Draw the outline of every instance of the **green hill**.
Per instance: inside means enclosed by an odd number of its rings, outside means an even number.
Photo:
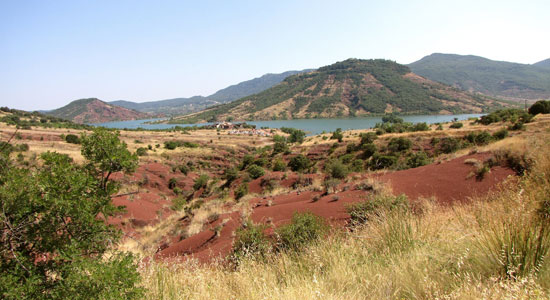
[[[550,69],[543,68],[550,63],[548,60],[532,65],[490,60],[482,57],[467,55],[443,54],[435,53],[409,65],[413,72],[429,79],[460,88],[464,90],[480,92],[489,95],[514,99],[531,99],[550,98]]]
[[[230,103],[213,107],[202,112],[173,119],[169,122],[182,123],[208,121],[219,121],[228,119],[239,120],[258,120],[360,116],[397,112],[405,114],[433,114],[481,112],[502,106],[500,102],[482,96],[470,94],[448,86],[428,80],[412,73],[408,67],[388,60],[369,60],[349,59],[313,71],[288,77],[279,84],[260,93],[246,97]]]
[[[100,123],[114,121],[119,121],[150,118],[152,116],[147,114],[130,109],[106,103],[96,98],[84,99],[76,100],[63,107],[50,111],[46,112],[46,114],[60,118],[83,124],[90,123]]]

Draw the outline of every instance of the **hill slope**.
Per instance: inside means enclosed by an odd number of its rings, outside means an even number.
[[[63,107],[47,112],[46,114],[72,121],[76,123],[98,123],[114,121],[132,120],[149,118],[152,116],[147,114],[130,109],[106,103],[96,98],[84,99],[76,100]]]
[[[550,58],[536,63],[534,64],[533,65],[540,67],[546,68],[550,68]]]
[[[202,112],[171,120],[175,123],[180,122],[220,121],[229,118],[237,120],[261,120],[303,118],[321,118],[378,114],[393,112],[413,114],[433,114],[479,112],[485,111],[494,107],[499,107],[501,103],[483,96],[469,94],[448,86],[430,81],[410,72],[409,67],[385,60],[367,60],[349,59],[314,71],[288,77],[281,83],[260,93],[246,97],[230,103],[214,107]]]
[[[530,65],[490,60],[482,57],[469,55],[465,56],[461,55],[435,53],[409,65],[413,72],[429,79],[457,87],[464,90],[480,92],[489,95],[514,99],[531,99],[550,98],[550,69],[540,68],[546,64],[545,61]]]
[[[165,100],[153,101],[138,103],[122,100],[110,102],[112,104],[143,112],[153,113],[157,114],[161,113],[171,115],[178,115],[196,112],[217,104],[225,103],[263,91],[279,83],[289,76],[311,70],[304,70],[302,71],[289,71],[277,74],[266,74],[260,77],[239,83],[220,90],[213,94],[206,97],[200,96],[196,96],[189,98],[178,98]]]

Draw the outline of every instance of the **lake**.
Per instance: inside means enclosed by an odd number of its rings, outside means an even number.
[[[366,117],[363,118],[327,119],[310,119],[288,120],[262,121],[250,121],[245,123],[256,125],[257,128],[264,127],[274,128],[289,127],[300,129],[306,131],[308,135],[313,135],[322,133],[323,131],[328,132],[334,131],[338,128],[342,128],[342,130],[359,129],[366,129],[374,127],[376,123],[381,123],[381,117]],[[91,125],[122,129],[135,129],[139,128],[148,129],[168,129],[176,126],[185,127],[199,125],[206,125],[212,123],[190,124],[145,124],[146,122],[162,120],[160,119],[148,119],[144,120],[137,120],[113,122],[94,124]],[[416,123],[425,122],[429,124],[453,121],[454,117],[459,120],[466,120],[472,117],[479,117],[484,114],[460,114],[458,115],[422,115],[400,116],[407,122]]]

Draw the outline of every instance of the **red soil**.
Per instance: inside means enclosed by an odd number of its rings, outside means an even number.
[[[481,181],[477,181],[474,176],[469,176],[474,167],[463,162],[467,159],[472,158],[482,161],[490,157],[489,153],[470,155],[437,164],[401,171],[390,172],[374,176],[391,185],[395,194],[406,194],[412,202],[421,197],[429,197],[434,196],[439,203],[448,204],[467,201],[471,197],[485,194],[496,188],[497,184],[514,175],[512,170],[499,167],[494,167]],[[354,190],[351,182],[344,191],[333,194],[322,196],[322,192],[309,191],[303,192],[293,192],[288,194],[251,199],[252,212],[251,217],[254,222],[270,224],[278,226],[288,223],[295,212],[311,212],[327,219],[330,223],[342,225],[350,218],[346,211],[346,205],[367,199],[369,191]],[[201,262],[205,263],[219,257],[224,257],[230,252],[233,240],[234,232],[242,222],[241,217],[236,213],[221,216],[218,221],[208,225],[205,230],[198,234],[180,241],[169,246],[155,255],[156,259],[165,259],[169,258],[184,259],[188,257],[196,258]],[[260,179],[250,182],[250,192],[261,192]],[[279,183],[283,186],[290,186],[297,179],[295,174]],[[222,220],[227,220],[218,236],[214,232],[214,228],[221,224]],[[278,173],[271,173],[271,178],[280,178]]]

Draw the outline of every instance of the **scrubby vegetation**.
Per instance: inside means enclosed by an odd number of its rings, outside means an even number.
[[[120,237],[120,232],[112,226],[105,223],[104,219],[120,210],[112,204],[110,196],[117,191],[118,185],[109,179],[112,173],[122,171],[131,173],[137,167],[137,157],[129,153],[125,144],[118,139],[118,134],[98,129],[89,135],[83,134],[80,139],[82,143],[82,155],[87,159],[84,165],[75,164],[68,156],[53,152],[46,152],[41,155],[42,164],[31,169],[19,166],[11,160],[5,147],[0,148],[0,193],[2,212],[0,219],[1,242],[0,247],[0,294],[3,299],[52,299],[69,298],[76,299],[97,298],[140,299],[143,289],[136,287],[140,277],[131,255],[119,254],[103,257],[112,243]]]
[[[493,109],[502,107],[502,103],[484,96],[470,94],[431,81],[419,82],[410,79],[405,75],[411,72],[407,66],[398,64],[392,61],[380,59],[372,60],[349,59],[328,66],[322,67],[315,71],[289,76],[279,84],[257,94],[242,98],[229,103],[212,107],[202,112],[181,118],[172,122],[195,123],[201,120],[212,122],[221,121],[230,116],[245,120],[262,119],[284,119],[338,117],[344,116],[351,117],[370,114],[384,114],[390,105],[395,110],[403,113],[432,114],[448,111],[455,113]],[[269,114],[269,108],[289,102],[285,106],[285,110],[275,114]]]
[[[529,149],[540,149],[537,153],[516,153],[516,155],[532,157],[537,162],[520,182],[487,197],[474,199],[470,204],[456,205],[451,209],[426,201],[409,206],[405,198],[392,196],[382,192],[348,208],[355,224],[353,231],[338,231],[307,245],[303,250],[276,253],[272,251],[259,251],[270,254],[260,258],[249,256],[240,259],[237,267],[229,272],[222,264],[211,267],[197,267],[193,264],[177,266],[158,264],[143,270],[149,298],[175,297],[238,298],[316,299],[320,298],[352,299],[356,298],[375,299],[398,298],[502,299],[506,298],[545,299],[549,297],[550,285],[550,263],[545,259],[550,249],[550,228],[548,224],[549,161],[546,154],[550,147],[547,141],[539,141],[529,143]],[[252,249],[263,247],[272,249],[263,227],[245,240],[254,241]],[[298,239],[307,230],[292,230],[290,237]]]

